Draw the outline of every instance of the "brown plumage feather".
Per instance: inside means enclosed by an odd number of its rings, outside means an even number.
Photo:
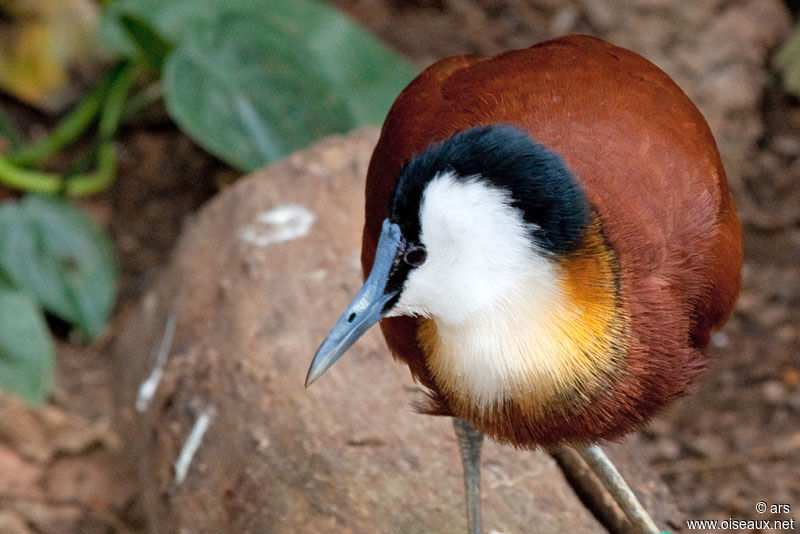
[[[363,237],[362,264],[366,274],[372,265],[382,220],[387,217],[390,196],[403,163],[432,143],[474,126],[502,122],[527,130],[533,139],[561,155],[582,186],[602,226],[602,232],[618,258],[621,299],[631,323],[624,366],[609,390],[581,406],[544,420],[528,422],[514,406],[497,410],[491,420],[472,421],[492,437],[522,446],[620,437],[674,398],[683,395],[707,362],[705,354],[711,331],[721,326],[730,314],[739,289],[742,255],[740,226],[716,146],[703,116],[669,76],[639,55],[592,37],[570,36],[493,57],[459,56],[440,61],[423,72],[400,94],[387,117],[369,167],[366,188],[366,220]],[[413,376],[431,391],[430,413],[448,415],[453,412],[432,377],[417,339],[418,319],[404,317],[384,319],[380,324],[392,353],[408,364]]]

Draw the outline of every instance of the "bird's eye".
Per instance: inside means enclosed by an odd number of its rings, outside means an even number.
[[[424,246],[420,245],[410,245],[408,249],[404,252],[404,261],[409,265],[413,267],[417,267],[423,264],[426,260],[427,256],[427,252]]]

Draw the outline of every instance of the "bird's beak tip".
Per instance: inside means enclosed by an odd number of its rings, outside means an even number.
[[[304,387],[306,389],[308,389],[311,384],[315,381],[317,377],[312,377],[310,373],[310,371],[305,380]]]
[[[376,258],[369,275],[356,296],[340,317],[321,344],[310,365],[305,382],[306,389],[339,359],[346,350],[353,345],[358,338],[383,317],[385,307],[399,292],[386,290],[387,281],[395,258],[401,245],[402,237],[399,227],[386,220],[376,251]]]
[[[304,386],[307,390],[310,385],[316,381],[325,371],[328,367],[322,367],[320,366],[316,355],[312,363],[309,367],[305,381]]]

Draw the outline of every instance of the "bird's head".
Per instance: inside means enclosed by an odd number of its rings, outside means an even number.
[[[402,168],[390,199],[389,216],[383,222],[372,268],[362,288],[331,330],[314,357],[306,381],[307,386],[329,368],[367,329],[382,318],[403,315],[429,317],[444,324],[458,324],[484,313],[501,312],[505,303],[518,298],[523,290],[533,298],[547,296],[557,288],[557,260],[577,248],[591,217],[585,195],[559,156],[537,143],[525,132],[511,125],[495,124],[464,130],[414,156]]]

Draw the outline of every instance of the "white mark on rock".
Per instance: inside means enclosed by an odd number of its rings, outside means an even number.
[[[324,282],[327,278],[327,271],[324,269],[317,269],[308,273],[308,277],[311,281],[318,282]]]
[[[302,206],[294,204],[286,204],[259,214],[254,223],[247,226],[242,230],[240,235],[242,240],[260,247],[265,247],[273,244],[292,240],[306,235],[317,218],[314,214]]]
[[[180,485],[185,479],[192,461],[212,420],[216,413],[215,406],[208,406],[198,417],[182,447],[179,455],[174,464],[175,485]]]
[[[136,410],[141,413],[147,409],[156,392],[158,386],[163,376],[164,371],[172,345],[177,321],[177,314],[175,308],[168,313],[164,329],[164,332],[155,357],[155,366],[146,380],[142,382],[139,388],[135,404]]]

